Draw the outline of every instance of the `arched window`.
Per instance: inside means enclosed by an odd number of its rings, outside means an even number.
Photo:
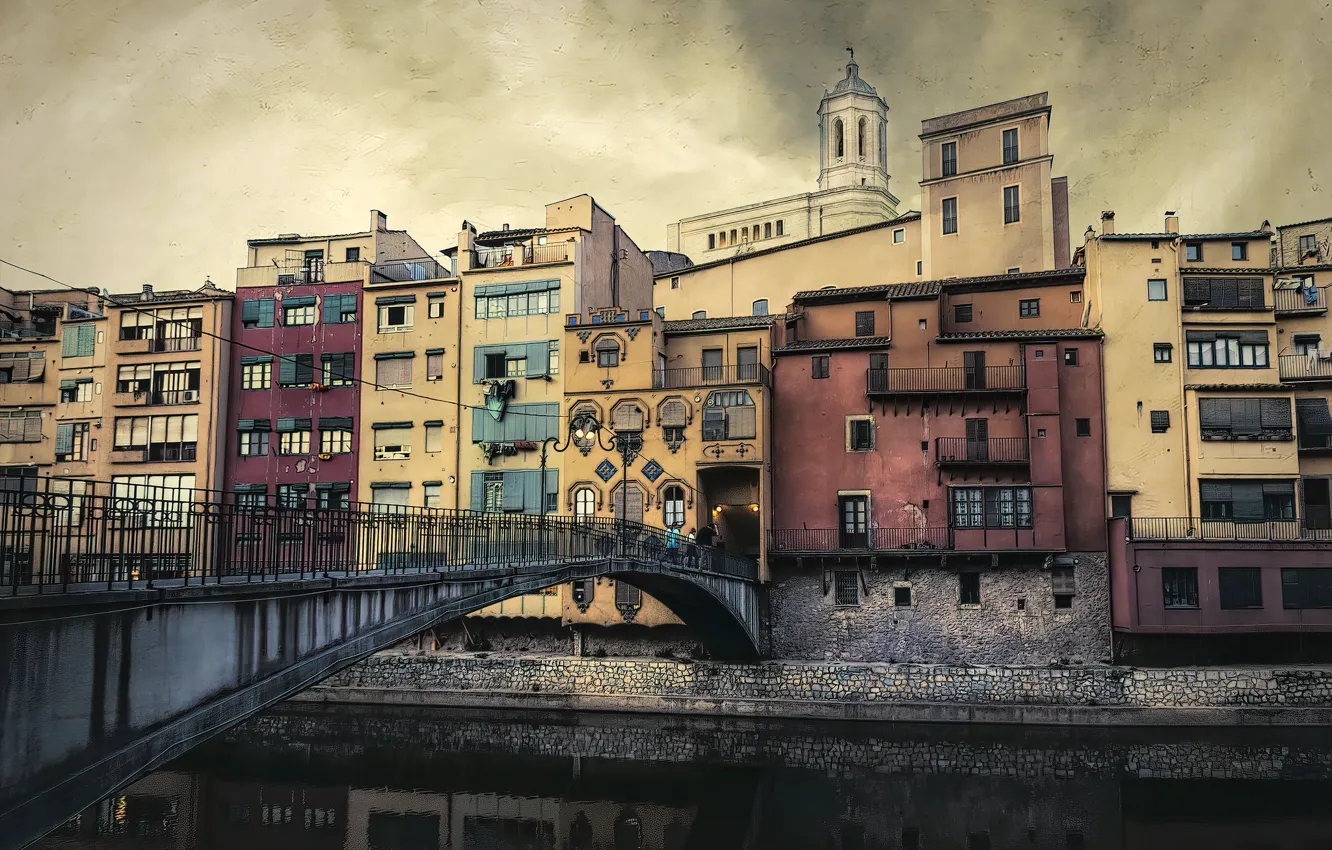
[[[839,118],[834,121],[833,128],[835,156],[840,161],[845,155],[844,147],[845,149],[844,126],[842,120]]]
[[[668,528],[678,528],[684,526],[685,510],[685,496],[683,487],[676,485],[671,485],[665,489],[663,497],[664,525]]]
[[[597,357],[597,366],[602,367],[613,367],[619,365],[620,355],[620,344],[614,337],[605,337],[594,344]]]
[[[867,118],[861,117],[858,123],[858,155],[862,162],[867,153]]]
[[[727,232],[723,231],[718,234],[720,247],[724,247],[727,245],[726,238],[726,233]]]
[[[706,311],[694,311],[691,318],[695,320],[704,319],[706,318]]]
[[[764,224],[764,238],[771,238],[772,234],[772,224],[773,223],[769,222]]]
[[[769,314],[767,299],[760,299],[753,302],[752,307],[752,316],[765,316]]]
[[[591,487],[582,487],[575,492],[574,505],[574,511],[575,517],[582,519],[593,517],[596,512],[596,493]]]

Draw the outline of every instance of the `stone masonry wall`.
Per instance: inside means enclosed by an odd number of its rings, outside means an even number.
[[[757,700],[1004,705],[1163,707],[1332,707],[1332,669],[1175,669],[990,667],[776,662],[744,665],[678,661],[535,657],[485,657],[385,652],[334,675],[318,688],[351,688],[565,694],[593,694],[601,696],[667,696]]]
[[[980,571],[980,606],[960,605],[958,570],[913,566],[912,562],[899,560],[863,573],[866,587],[857,606],[837,606],[830,573],[826,587],[822,569],[807,562],[803,569],[781,568],[770,586],[770,657],[785,659],[834,661],[1043,665],[1108,662],[1110,658],[1109,570],[1104,553],[1074,553],[1076,591],[1069,609],[1055,609],[1050,570],[1028,567],[1005,567]],[[894,587],[911,587],[911,607],[894,606]]]

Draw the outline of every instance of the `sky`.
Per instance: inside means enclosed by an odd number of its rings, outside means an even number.
[[[817,104],[841,76],[850,44],[861,70],[889,104],[891,188],[907,208],[918,208],[921,119],[1040,91],[1050,92],[1055,173],[1069,176],[1074,246],[1104,209],[1115,209],[1117,230],[1157,230],[1165,209],[1179,210],[1185,232],[1247,229],[1332,215],[1332,3],[1324,0],[1082,0],[787,1],[779,0],[542,0],[359,0],[0,0],[0,256],[74,284],[113,290],[194,288],[208,279],[231,289],[249,238],[292,232],[319,234],[364,230],[375,207],[433,251],[452,245],[464,218],[485,227],[541,225],[544,204],[585,192],[594,195],[644,249],[664,246],[666,223],[683,217],[814,189],[817,176]],[[26,288],[51,284],[0,267],[0,287]]]

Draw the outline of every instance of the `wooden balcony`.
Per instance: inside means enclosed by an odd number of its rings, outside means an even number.
[[[1025,366],[991,366],[979,367],[958,366],[950,367],[867,369],[867,396],[926,395],[961,393],[1022,393],[1026,391]]]
[[[994,466],[1025,465],[1030,462],[1028,442],[1025,437],[977,439],[970,439],[963,437],[936,438],[936,465],[941,466]]]

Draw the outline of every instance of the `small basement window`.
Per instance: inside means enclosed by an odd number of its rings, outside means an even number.
[[[850,571],[839,571],[834,573],[834,585],[835,603],[839,606],[858,606],[860,602],[860,584],[858,572]]]
[[[912,588],[909,586],[896,586],[893,590],[893,603],[895,607],[911,607],[912,603]]]

